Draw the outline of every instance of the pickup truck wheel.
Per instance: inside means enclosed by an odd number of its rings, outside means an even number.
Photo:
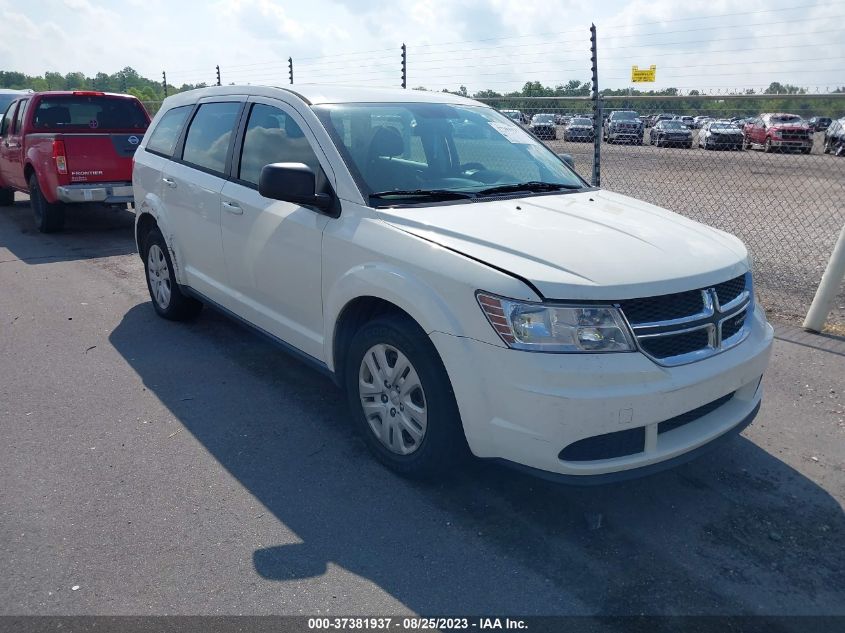
[[[49,203],[44,197],[40,189],[37,177],[34,173],[29,180],[30,203],[33,210],[35,222],[37,227],[40,232],[47,233],[60,231],[63,229],[65,220],[65,211],[63,203]]]
[[[773,150],[772,142],[770,138],[766,138],[764,146],[764,152],[769,153],[771,153]]]
[[[14,203],[14,190],[10,189],[0,188],[0,206],[12,206]]]
[[[164,318],[176,321],[188,320],[196,317],[202,307],[202,303],[182,293],[174,275],[172,262],[164,239],[158,228],[153,228],[148,234],[143,243],[145,253],[143,258],[148,288],[155,311]]]
[[[752,144],[748,138],[744,137],[743,140],[742,144],[742,148],[745,150],[749,150],[752,148]]]
[[[417,478],[428,478],[444,474],[453,468],[466,453],[466,443],[452,387],[439,355],[425,332],[406,315],[387,315],[370,322],[357,332],[351,342],[345,368],[345,389],[356,427],[370,450],[381,463],[402,476]]]

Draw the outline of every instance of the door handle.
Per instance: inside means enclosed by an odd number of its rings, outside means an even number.
[[[172,188],[176,188],[177,185],[175,181],[171,179],[162,177],[162,181],[169,187]]]
[[[222,206],[230,213],[236,215],[243,215],[243,209],[236,203],[227,201],[223,201]]]

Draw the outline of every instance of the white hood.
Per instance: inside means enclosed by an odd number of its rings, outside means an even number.
[[[529,281],[548,299],[624,299],[683,291],[725,281],[747,271],[747,252],[741,241],[730,235],[650,204],[617,194],[599,191],[447,205],[379,210],[380,217],[390,225],[498,268]]]

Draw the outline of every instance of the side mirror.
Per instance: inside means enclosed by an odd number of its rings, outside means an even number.
[[[575,166],[573,158],[570,154],[564,153],[559,153],[558,156],[561,160],[574,170]]]
[[[276,163],[266,165],[262,168],[259,179],[259,194],[266,198],[273,199],[316,208],[324,211],[329,209],[333,203],[332,197],[323,193],[316,193],[316,177],[311,168],[302,163]]]

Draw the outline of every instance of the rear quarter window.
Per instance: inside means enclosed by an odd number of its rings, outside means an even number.
[[[70,130],[76,131],[145,130],[148,125],[148,118],[140,102],[133,99],[88,95],[58,95],[56,96],[46,96],[40,100],[33,117],[33,126],[39,130],[59,131]]]
[[[151,133],[146,145],[147,150],[167,157],[171,157],[174,151],[180,135],[193,106],[180,106],[172,109],[162,116]]]

